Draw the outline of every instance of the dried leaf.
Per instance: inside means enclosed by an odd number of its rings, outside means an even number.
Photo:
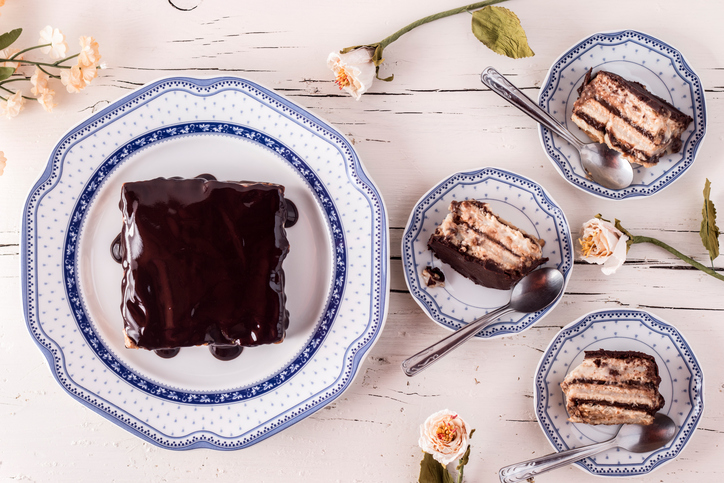
[[[528,44],[527,37],[516,14],[504,7],[488,6],[473,13],[472,30],[475,36],[490,49],[499,54],[512,58],[520,58],[535,56]]]
[[[421,468],[418,483],[454,483],[453,478],[444,466],[433,458],[430,454],[425,452],[423,459],[420,464]]]
[[[22,28],[18,28],[6,33],[0,35],[0,50],[4,50],[15,42],[18,38],[22,32]]]
[[[701,224],[700,235],[704,246],[709,253],[710,259],[713,264],[713,260],[719,256],[719,243],[718,238],[720,234],[719,228],[716,225],[716,210],[713,202],[709,200],[710,192],[710,182],[707,178],[705,182],[705,187],[703,191],[704,197],[704,203],[702,211],[703,220]]]
[[[0,67],[0,81],[1,81],[8,78],[14,73],[15,69],[10,67]]]

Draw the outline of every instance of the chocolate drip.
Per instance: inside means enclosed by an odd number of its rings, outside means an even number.
[[[111,256],[117,263],[121,264],[123,260],[122,244],[121,239],[121,232],[116,237],[111,244],[110,248]]]
[[[224,361],[229,361],[234,359],[238,357],[243,351],[243,347],[236,345],[210,345],[209,350],[214,357],[219,360]]]
[[[284,223],[285,228],[289,228],[294,226],[297,222],[299,217],[299,213],[297,208],[295,204],[290,200],[286,199],[287,214],[287,218],[285,224]]]
[[[162,349],[157,349],[153,351],[155,354],[162,358],[168,359],[174,357],[180,352],[180,348],[176,347],[178,348]]]

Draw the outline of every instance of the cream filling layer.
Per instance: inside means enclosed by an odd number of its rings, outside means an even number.
[[[604,359],[598,367],[592,359],[586,359],[577,367],[566,376],[564,383],[578,379],[608,381],[625,381],[648,382],[647,377],[648,372],[651,366],[645,363],[638,361],[634,363],[621,359],[614,359]],[[614,370],[614,375],[610,372]]]
[[[541,258],[541,246],[526,236],[518,229],[500,221],[500,219],[491,213],[486,211],[475,204],[464,201],[458,205],[457,214],[462,221],[470,225],[475,227],[476,230],[497,241],[518,256],[536,259]]]
[[[653,417],[644,411],[635,409],[623,408],[612,406],[604,406],[586,403],[575,407],[567,409],[570,415],[569,421],[575,422],[597,424],[651,424]]]
[[[581,383],[577,383],[569,386],[565,392],[568,401],[580,400],[597,401],[627,405],[637,405],[654,408],[658,402],[658,396],[655,390],[651,388],[641,387],[634,388],[611,385],[604,385]]]
[[[498,264],[505,270],[514,270],[519,268],[523,263],[520,257],[484,236],[482,236],[464,224],[458,224],[453,221],[454,215],[449,213],[438,229],[440,234],[448,239],[461,251],[481,260],[490,260]]]
[[[679,135],[680,126],[667,115],[660,114],[649,105],[627,90],[623,89],[605,73],[599,73],[591,83],[598,99],[603,99],[610,105],[616,109],[633,124],[648,132],[662,143],[668,143],[672,137]]]
[[[596,133],[596,141],[600,142],[604,142],[612,148],[616,147],[609,137],[609,134],[614,136],[618,141],[627,144],[644,153],[647,157],[651,157],[662,154],[668,147],[670,143],[670,138],[663,144],[658,144],[653,142],[646,136],[630,125],[621,118],[613,115],[601,104],[597,101],[592,99],[581,106],[575,111],[584,114],[605,126],[604,130],[602,131],[593,126],[588,125],[586,121],[577,115],[573,115],[572,120],[580,127],[586,131]]]

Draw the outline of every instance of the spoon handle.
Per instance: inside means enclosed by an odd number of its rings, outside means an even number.
[[[402,363],[402,368],[406,375],[411,377],[417,374],[472,337],[483,329],[492,321],[513,310],[509,303],[477,319],[456,331],[447,337],[414,355],[409,358]]]
[[[579,140],[547,112],[540,107],[511,83],[493,67],[488,67],[481,73],[481,81],[494,92],[512,104],[533,119],[557,134],[576,147],[580,150],[584,144]]]
[[[547,455],[504,467],[499,470],[499,476],[501,483],[513,483],[526,480],[545,472],[562,467],[612,448],[617,447],[617,440],[614,438],[606,441]]]

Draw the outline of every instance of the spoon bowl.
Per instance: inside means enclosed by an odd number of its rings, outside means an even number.
[[[536,121],[565,139],[579,151],[582,166],[588,175],[593,181],[606,188],[618,190],[628,187],[633,182],[633,169],[630,163],[618,152],[601,143],[583,143],[554,118],[519,90],[495,69],[488,66],[481,74],[481,81],[494,92]]]
[[[635,453],[646,453],[658,449],[670,441],[676,435],[676,426],[673,420],[662,413],[657,413],[652,424],[647,426],[635,425],[623,425],[620,429],[615,438],[618,447],[622,448]]]
[[[630,424],[621,426],[615,437],[605,441],[552,454],[507,466],[500,469],[499,476],[501,483],[513,483],[528,480],[542,473],[556,469],[613,448],[621,448],[634,453],[646,453],[654,451],[668,444],[675,436],[677,432],[676,425],[672,419],[662,413],[657,413],[652,424],[647,426]]]
[[[529,313],[545,309],[558,298],[563,291],[565,279],[562,273],[557,269],[548,267],[536,270],[530,273],[517,282],[513,289],[509,303],[475,320],[438,342],[410,357],[402,363],[402,368],[407,376],[414,376],[472,337],[498,318],[509,312],[515,311]]]

